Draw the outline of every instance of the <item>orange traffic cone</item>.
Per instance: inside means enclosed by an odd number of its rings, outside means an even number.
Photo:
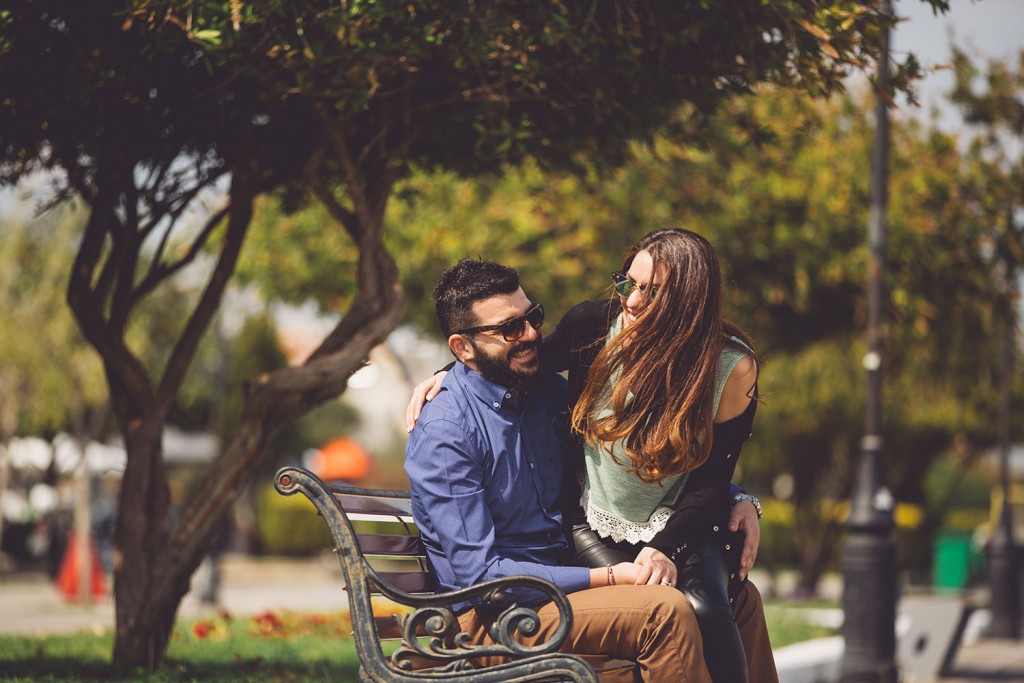
[[[83,558],[77,547],[77,538],[73,533],[69,535],[68,544],[63,558],[57,579],[57,588],[66,600],[77,601],[83,597],[79,595],[79,578],[83,560],[89,562],[91,578],[90,583],[91,595],[95,598],[101,598],[107,594],[104,571],[99,561],[98,552],[94,541],[90,540],[89,547],[84,554],[89,557]]]

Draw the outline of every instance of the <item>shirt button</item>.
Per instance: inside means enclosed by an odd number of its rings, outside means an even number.
[[[731,545],[727,544],[725,546],[725,550],[731,550]]]
[[[493,407],[497,409],[497,407],[498,409],[500,404],[497,402],[492,403]]]
[[[729,459],[731,459],[732,455],[731,453],[729,454],[727,454],[726,458]]]
[[[510,393],[506,393],[504,397],[504,398],[508,399],[511,398],[511,394]]]
[[[529,466],[531,470],[535,469],[534,463],[530,462],[532,463],[529,463]]]
[[[717,525],[713,527],[713,530],[716,532],[720,531],[719,530],[719,526],[717,526]]]
[[[734,574],[736,573],[732,573],[731,575],[730,573],[730,579],[734,579],[736,575]]]

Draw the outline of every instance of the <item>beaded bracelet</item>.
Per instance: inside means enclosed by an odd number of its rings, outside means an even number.
[[[616,585],[613,570],[613,565],[607,565],[608,577],[608,585]]]

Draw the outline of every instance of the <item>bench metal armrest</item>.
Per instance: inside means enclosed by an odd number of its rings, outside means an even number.
[[[462,670],[471,658],[497,656],[515,659],[557,652],[572,628],[573,619],[571,607],[564,593],[548,580],[530,576],[512,576],[491,580],[456,591],[423,595],[405,593],[392,587],[378,577],[372,568],[368,568],[368,579],[384,595],[395,602],[415,608],[413,612],[399,616],[404,642],[392,656],[392,663],[402,668],[411,668],[410,659],[419,656],[450,662],[451,670]],[[545,593],[557,607],[559,614],[558,626],[548,640],[532,646],[525,645],[515,638],[516,633],[529,637],[538,631],[541,622],[533,608],[511,604],[501,611],[489,626],[489,633],[494,643],[489,645],[475,645],[469,642],[469,635],[460,632],[456,616],[451,609],[453,603],[478,600],[485,606],[497,606],[505,600],[505,591],[513,588],[526,588]],[[426,636],[426,642],[421,642],[416,635]]]

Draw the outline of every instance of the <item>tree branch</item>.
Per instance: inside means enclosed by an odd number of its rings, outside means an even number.
[[[116,231],[109,228],[109,223],[120,220],[112,213],[108,217],[108,224],[104,229],[105,234],[110,236],[111,248],[105,257],[93,290],[98,301],[106,302],[117,281],[120,264],[127,246],[124,240],[113,238]]]
[[[346,139],[339,129],[322,102],[317,101],[312,106],[331,145],[342,172],[342,178],[349,196],[353,202],[353,211],[355,220],[342,224],[357,244],[361,244],[365,237],[364,231],[375,223],[373,213],[366,192],[367,181],[360,172]]]
[[[113,200],[109,194],[97,192],[93,201],[92,208],[72,269],[67,288],[67,302],[84,336],[92,345],[103,360],[111,387],[121,387],[141,403],[151,397],[151,387],[146,373],[140,362],[134,357],[121,340],[112,334],[103,317],[103,301],[92,288],[93,274],[98,264],[106,234],[105,226],[113,217]]]
[[[194,356],[199,342],[219,306],[224,291],[233,272],[252,218],[254,199],[258,191],[258,165],[250,146],[250,136],[248,130],[242,137],[233,170],[229,201],[230,213],[225,238],[217,264],[181,336],[172,351],[157,391],[159,401],[166,403],[172,401]]]
[[[194,260],[206,244],[215,229],[223,219],[231,210],[231,204],[229,200],[225,199],[221,207],[214,212],[207,221],[199,235],[192,243],[187,253],[181,257],[178,261],[166,264],[153,263],[146,277],[136,288],[134,295],[136,302],[143,298],[164,280],[174,275]]]
[[[360,232],[355,215],[339,202],[325,181],[322,166],[325,154],[322,148],[318,148],[310,157],[305,167],[305,175],[315,196],[325,207],[333,218],[340,223],[351,236]]]
[[[141,245],[141,238],[138,227],[139,218],[136,192],[125,192],[125,220],[118,223],[122,228],[121,235],[115,237],[115,242],[120,248],[120,257],[116,263],[113,292],[109,303],[108,324],[117,336],[123,337],[132,308],[134,283]],[[134,191],[134,182],[131,186]]]
[[[151,261],[150,272],[155,264],[159,264],[170,238],[174,226],[194,198],[209,184],[208,180],[199,181],[190,189],[182,193],[175,187],[176,196],[162,202],[152,201],[148,215],[149,220],[141,230],[143,241],[148,238],[154,229],[166,218],[169,226],[163,235]],[[154,188],[151,193],[156,193]]]

